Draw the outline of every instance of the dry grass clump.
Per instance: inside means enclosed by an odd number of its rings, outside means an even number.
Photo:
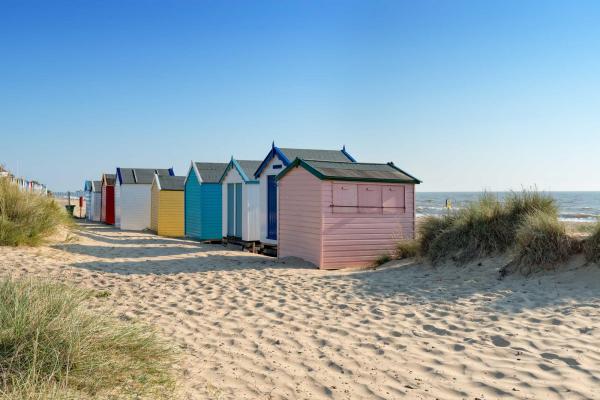
[[[398,259],[402,259],[418,257],[421,251],[421,246],[418,240],[406,240],[400,242],[397,244],[395,258]]]
[[[69,219],[65,211],[51,198],[37,194],[23,191],[15,184],[4,178],[0,178],[0,245],[16,246],[23,245],[38,245],[55,232],[60,225],[69,223]]]
[[[592,233],[585,241],[583,244],[583,251],[587,260],[587,261],[600,264],[600,222],[596,224]]]
[[[430,216],[424,218],[418,227],[417,234],[419,246],[419,253],[425,256],[428,256],[433,245],[438,237],[452,226],[455,220],[455,215],[451,214],[442,217]]]
[[[45,281],[3,279],[0,283],[0,397],[10,399],[94,399],[173,398],[172,392],[173,388],[172,366],[174,359],[174,350],[148,327],[120,321],[101,313],[93,313],[86,308],[85,303],[93,294],[87,291]]]
[[[573,252],[575,241],[570,238],[567,234],[565,225],[554,216],[539,211],[532,214],[528,215],[517,231],[514,259],[509,270],[514,269],[526,275],[545,269],[550,269],[554,267],[559,263],[567,261]]]
[[[377,258],[373,263],[374,267],[378,267],[389,262],[393,260],[393,257],[389,254],[383,254]]]
[[[419,231],[419,238],[422,254],[435,264],[447,259],[462,263],[468,262],[481,257],[503,253],[513,246],[519,228],[523,222],[529,215],[539,212],[557,219],[557,208],[554,201],[550,196],[534,191],[525,191],[509,194],[503,202],[491,194],[484,193],[478,201],[459,211],[442,217],[429,217],[421,225]]]

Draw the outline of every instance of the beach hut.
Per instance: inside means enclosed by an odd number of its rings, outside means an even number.
[[[224,238],[240,240],[246,242],[254,242],[260,240],[259,210],[259,184],[258,180],[253,179],[253,172],[256,171],[262,161],[235,160],[233,157],[227,166],[220,180],[222,187],[222,233]]]
[[[92,213],[90,205],[92,200],[92,181],[88,180],[87,179],[84,183],[84,195],[85,203],[86,217],[90,222],[92,219]]]
[[[184,237],[184,190],[185,176],[161,176],[155,173],[151,189],[151,218],[150,229],[161,236],[180,237]]]
[[[393,163],[383,164],[320,161],[297,159],[277,176],[279,191],[279,204],[278,257],[298,257],[315,264],[318,268],[331,269],[350,267],[362,267],[370,265],[381,255],[392,253],[398,241],[415,238],[415,185],[421,181],[396,167]]]
[[[155,174],[162,176],[174,176],[173,169],[123,168],[117,168],[116,172],[115,191],[115,225],[121,229],[126,230],[144,230],[150,228],[151,206],[151,187]]]
[[[115,223],[115,201],[114,192],[115,178],[115,174],[103,174],[102,177],[101,210],[101,221],[107,224],[114,225]]]
[[[277,243],[277,198],[278,200],[276,176],[286,167],[297,158],[326,161],[356,162],[356,160],[346,151],[345,146],[340,150],[319,150],[311,149],[279,148],[273,143],[271,149],[254,174],[255,179],[259,180],[260,202],[259,216],[260,222],[260,240],[264,243],[274,245]]]
[[[185,182],[185,236],[198,240],[217,240],[223,238],[222,223],[222,188],[220,180],[229,163],[220,163],[192,162],[189,169]]]
[[[87,208],[88,206],[90,211],[87,218],[92,221],[100,221],[101,217],[102,197],[102,181],[91,181],[91,189],[90,202],[85,204]]]

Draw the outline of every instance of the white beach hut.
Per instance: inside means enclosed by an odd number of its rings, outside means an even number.
[[[101,221],[102,193],[102,181],[92,181],[91,184],[90,202],[86,204],[86,207],[89,207],[88,217],[89,220],[94,221]]]
[[[253,174],[262,162],[260,161],[236,160],[232,158],[220,180],[222,187],[222,217],[223,221],[222,225],[223,237],[229,238],[233,238],[244,241],[260,241],[259,203],[260,194],[258,180],[253,179]]]
[[[116,174],[115,191],[115,225],[121,229],[126,230],[144,230],[150,228],[151,220],[151,188],[155,173],[160,176],[174,176],[173,169],[161,169],[117,168]]]

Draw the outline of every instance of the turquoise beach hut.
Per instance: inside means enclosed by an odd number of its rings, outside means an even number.
[[[185,236],[197,240],[216,240],[222,238],[222,188],[220,180],[229,163],[218,163],[192,162],[187,175],[184,188],[185,216]]]

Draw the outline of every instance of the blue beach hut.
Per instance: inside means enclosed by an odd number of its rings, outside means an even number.
[[[184,194],[185,220],[185,236],[197,240],[214,240],[222,238],[222,188],[220,180],[229,163],[218,163],[192,162],[185,181]]]

